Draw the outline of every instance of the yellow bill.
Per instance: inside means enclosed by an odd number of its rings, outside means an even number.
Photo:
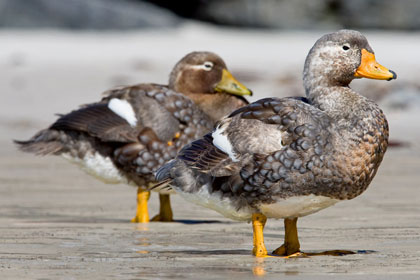
[[[223,69],[221,81],[216,85],[215,90],[217,92],[223,92],[232,94],[237,95],[252,95],[252,91],[247,88],[241,83],[235,79],[231,73],[226,69]]]

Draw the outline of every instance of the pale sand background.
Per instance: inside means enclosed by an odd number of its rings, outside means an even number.
[[[302,94],[300,79],[302,65],[308,50],[323,32],[300,33],[221,30],[206,26],[188,24],[173,31],[118,33],[67,33],[51,31],[30,32],[0,31],[0,279],[90,279],[211,278],[230,279],[235,278],[252,279],[255,272],[265,273],[265,278],[354,279],[420,279],[420,104],[418,94],[420,71],[420,33],[365,33],[376,53],[378,62],[398,72],[398,80],[392,82],[359,80],[351,85],[382,104],[390,122],[392,140],[406,142],[405,147],[389,149],[378,174],[368,190],[362,196],[299,220],[299,232],[302,249],[309,251],[336,249],[362,250],[370,253],[339,257],[318,257],[288,260],[273,258],[258,260],[251,256],[252,230],[249,224],[232,222],[211,211],[185,202],[179,197],[173,196],[174,217],[184,223],[138,225],[127,223],[134,213],[136,189],[121,185],[104,185],[61,159],[53,157],[39,158],[16,151],[10,140],[28,138],[55,120],[54,114],[67,112],[81,104],[98,100],[101,92],[114,85],[141,82],[165,83],[171,68],[183,55],[192,50],[211,50],[221,55],[234,74],[255,92],[254,100],[267,96],[282,96]],[[266,245],[270,251],[281,245],[283,237],[282,221],[269,220],[265,231]],[[153,216],[157,210],[157,196],[153,195],[150,201],[150,212]],[[210,223],[193,221],[215,221]]]

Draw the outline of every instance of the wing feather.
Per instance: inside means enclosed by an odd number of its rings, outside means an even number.
[[[137,134],[135,129],[130,126],[127,121],[109,109],[106,103],[95,103],[86,106],[62,116],[50,127],[50,129],[61,130],[71,130],[80,132],[84,132],[91,136],[96,137],[105,142],[129,142],[136,141]]]

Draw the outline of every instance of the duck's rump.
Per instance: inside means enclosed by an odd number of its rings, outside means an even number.
[[[26,141],[15,141],[21,151],[33,153],[40,155],[56,155],[61,156],[72,163],[80,167],[82,170],[106,183],[128,183],[127,179],[123,176],[114,163],[113,156],[113,150],[122,144],[117,142],[112,142],[102,143],[96,138],[90,136],[83,132],[58,130],[54,129],[47,129],[39,131],[34,137]]]

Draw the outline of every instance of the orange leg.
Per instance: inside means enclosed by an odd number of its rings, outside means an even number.
[[[150,192],[149,191],[145,191],[144,188],[138,187],[137,194],[137,206],[136,215],[131,221],[131,222],[136,223],[148,223],[149,221],[148,206],[148,200],[150,196]]]
[[[160,206],[160,210],[159,214],[153,217],[151,221],[169,222],[173,222],[173,213],[171,207],[170,200],[170,196],[166,194],[159,194]]]
[[[267,256],[267,251],[264,243],[263,230],[267,219],[265,215],[261,214],[254,214],[252,215],[253,235],[253,254],[257,257],[263,257]]]
[[[285,235],[284,244],[278,248],[274,251],[273,252],[274,255],[285,256],[289,256],[300,252],[300,244],[298,239],[297,226],[297,218],[291,219],[287,219],[287,217],[284,221],[285,231]]]
[[[318,253],[304,253],[300,251],[300,244],[298,239],[297,224],[297,218],[291,219],[284,219],[285,231],[285,235],[284,244],[278,248],[272,253],[275,255],[284,256],[285,258],[304,257],[323,255],[339,256],[344,255],[351,254],[355,253],[353,251],[343,250],[336,250],[326,251]]]

